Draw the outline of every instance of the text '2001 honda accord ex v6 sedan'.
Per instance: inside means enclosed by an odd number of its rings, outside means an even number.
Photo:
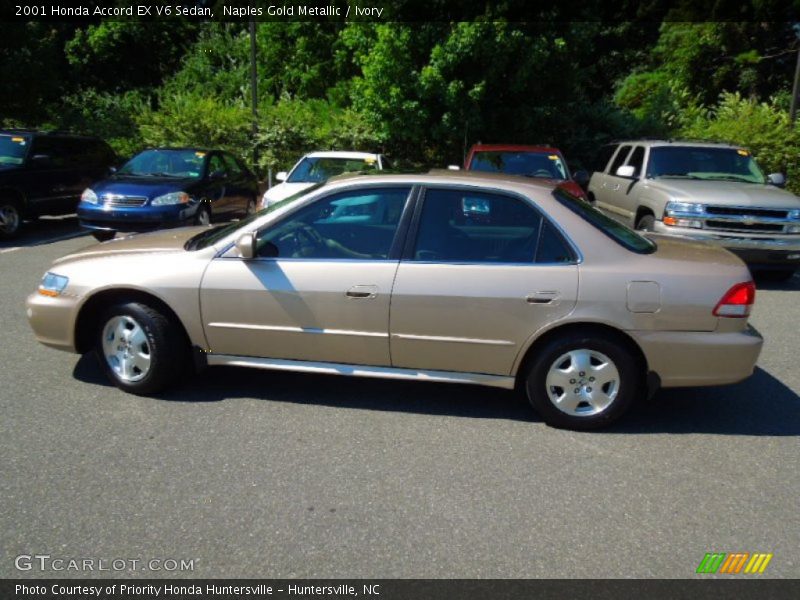
[[[347,176],[313,188],[242,221],[215,228],[191,228],[133,236],[95,245],[55,262],[27,303],[29,319],[39,341],[51,347],[82,353],[94,350],[106,374],[121,390],[151,395],[173,382],[182,366],[229,365],[307,372],[474,384],[523,390],[547,424],[587,430],[611,423],[651,387],[728,384],[751,376],[763,339],[746,323],[756,293],[746,266],[726,249],[655,235],[644,237],[553,186],[528,179],[484,174],[436,172],[425,175]]]

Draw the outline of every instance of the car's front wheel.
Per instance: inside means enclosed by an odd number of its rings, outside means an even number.
[[[114,238],[116,234],[116,231],[102,230],[93,230],[92,235],[98,242],[102,242],[110,240]]]
[[[206,226],[210,225],[211,221],[211,214],[208,205],[204,203],[199,206],[195,215],[195,225]]]
[[[650,214],[645,214],[640,218],[636,224],[636,229],[640,231],[649,232],[655,232],[655,217]]]
[[[626,345],[613,338],[600,335],[572,333],[552,340],[538,351],[524,381],[528,398],[533,407],[548,424],[556,427],[581,430],[596,429],[610,424],[625,413],[638,395],[642,384],[642,370],[637,359]]]
[[[98,326],[95,348],[101,367],[112,382],[123,391],[141,395],[156,393],[169,385],[182,372],[186,355],[183,339],[177,325],[169,317],[152,307],[138,302],[131,302],[110,307],[103,315]]]

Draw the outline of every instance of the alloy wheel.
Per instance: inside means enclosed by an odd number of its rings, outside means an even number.
[[[129,316],[122,315],[112,317],[106,324],[103,330],[102,345],[104,358],[117,377],[126,382],[134,382],[139,381],[146,377],[150,369],[152,356],[149,342],[142,326],[134,319]]]
[[[569,351],[555,360],[548,370],[546,378],[546,391],[553,405],[567,415],[579,417],[593,416],[602,413],[612,405],[620,390],[620,374],[614,362],[606,355],[595,350],[583,348]]]

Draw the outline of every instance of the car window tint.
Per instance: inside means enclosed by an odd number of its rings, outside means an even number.
[[[257,248],[260,255],[269,255],[265,248],[270,241],[278,250],[278,257],[282,258],[379,260],[388,258],[404,206],[410,192],[408,187],[350,191],[328,196],[300,209],[280,222],[259,233],[257,240]]]
[[[217,155],[213,155],[209,161],[208,173],[211,174],[219,172],[226,174],[226,168],[221,156]]]
[[[541,233],[539,235],[539,243],[536,249],[536,262],[549,264],[556,263],[568,263],[575,262],[575,256],[567,243],[553,225],[543,220]]]
[[[623,166],[631,148],[631,146],[627,145],[621,147],[614,160],[609,171],[609,175],[615,175],[618,168]]]
[[[32,156],[39,155],[45,155],[50,157],[51,161],[50,166],[56,168],[63,168],[68,166],[69,162],[68,157],[69,151],[62,138],[56,138],[43,136],[35,138],[32,149]]]
[[[233,157],[229,155],[223,155],[224,159],[227,169],[229,175],[233,176],[237,176],[241,175],[241,169],[239,165]]]
[[[425,196],[413,258],[418,261],[454,262],[531,263],[534,258],[542,217],[534,207],[520,199],[498,194],[457,190],[430,189]]]
[[[643,168],[645,149],[641,146],[636,146],[627,162],[628,166],[633,166],[635,170],[634,173],[634,177],[638,177],[641,173]]]

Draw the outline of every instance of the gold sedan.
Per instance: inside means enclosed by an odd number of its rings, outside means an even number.
[[[603,427],[623,414],[634,401],[659,387],[715,385],[737,382],[752,374],[763,340],[747,323],[756,292],[745,264],[728,251],[698,242],[636,233],[561,190],[535,180],[480,174],[443,172],[424,175],[349,176],[303,192],[242,221],[214,228],[189,228],[128,237],[96,245],[56,261],[27,302],[29,320],[38,340],[46,345],[80,354],[94,350],[105,373],[120,389],[137,394],[157,393],[192,366],[229,365],[305,372],[473,384],[524,390],[534,408],[550,425],[579,429]]]

